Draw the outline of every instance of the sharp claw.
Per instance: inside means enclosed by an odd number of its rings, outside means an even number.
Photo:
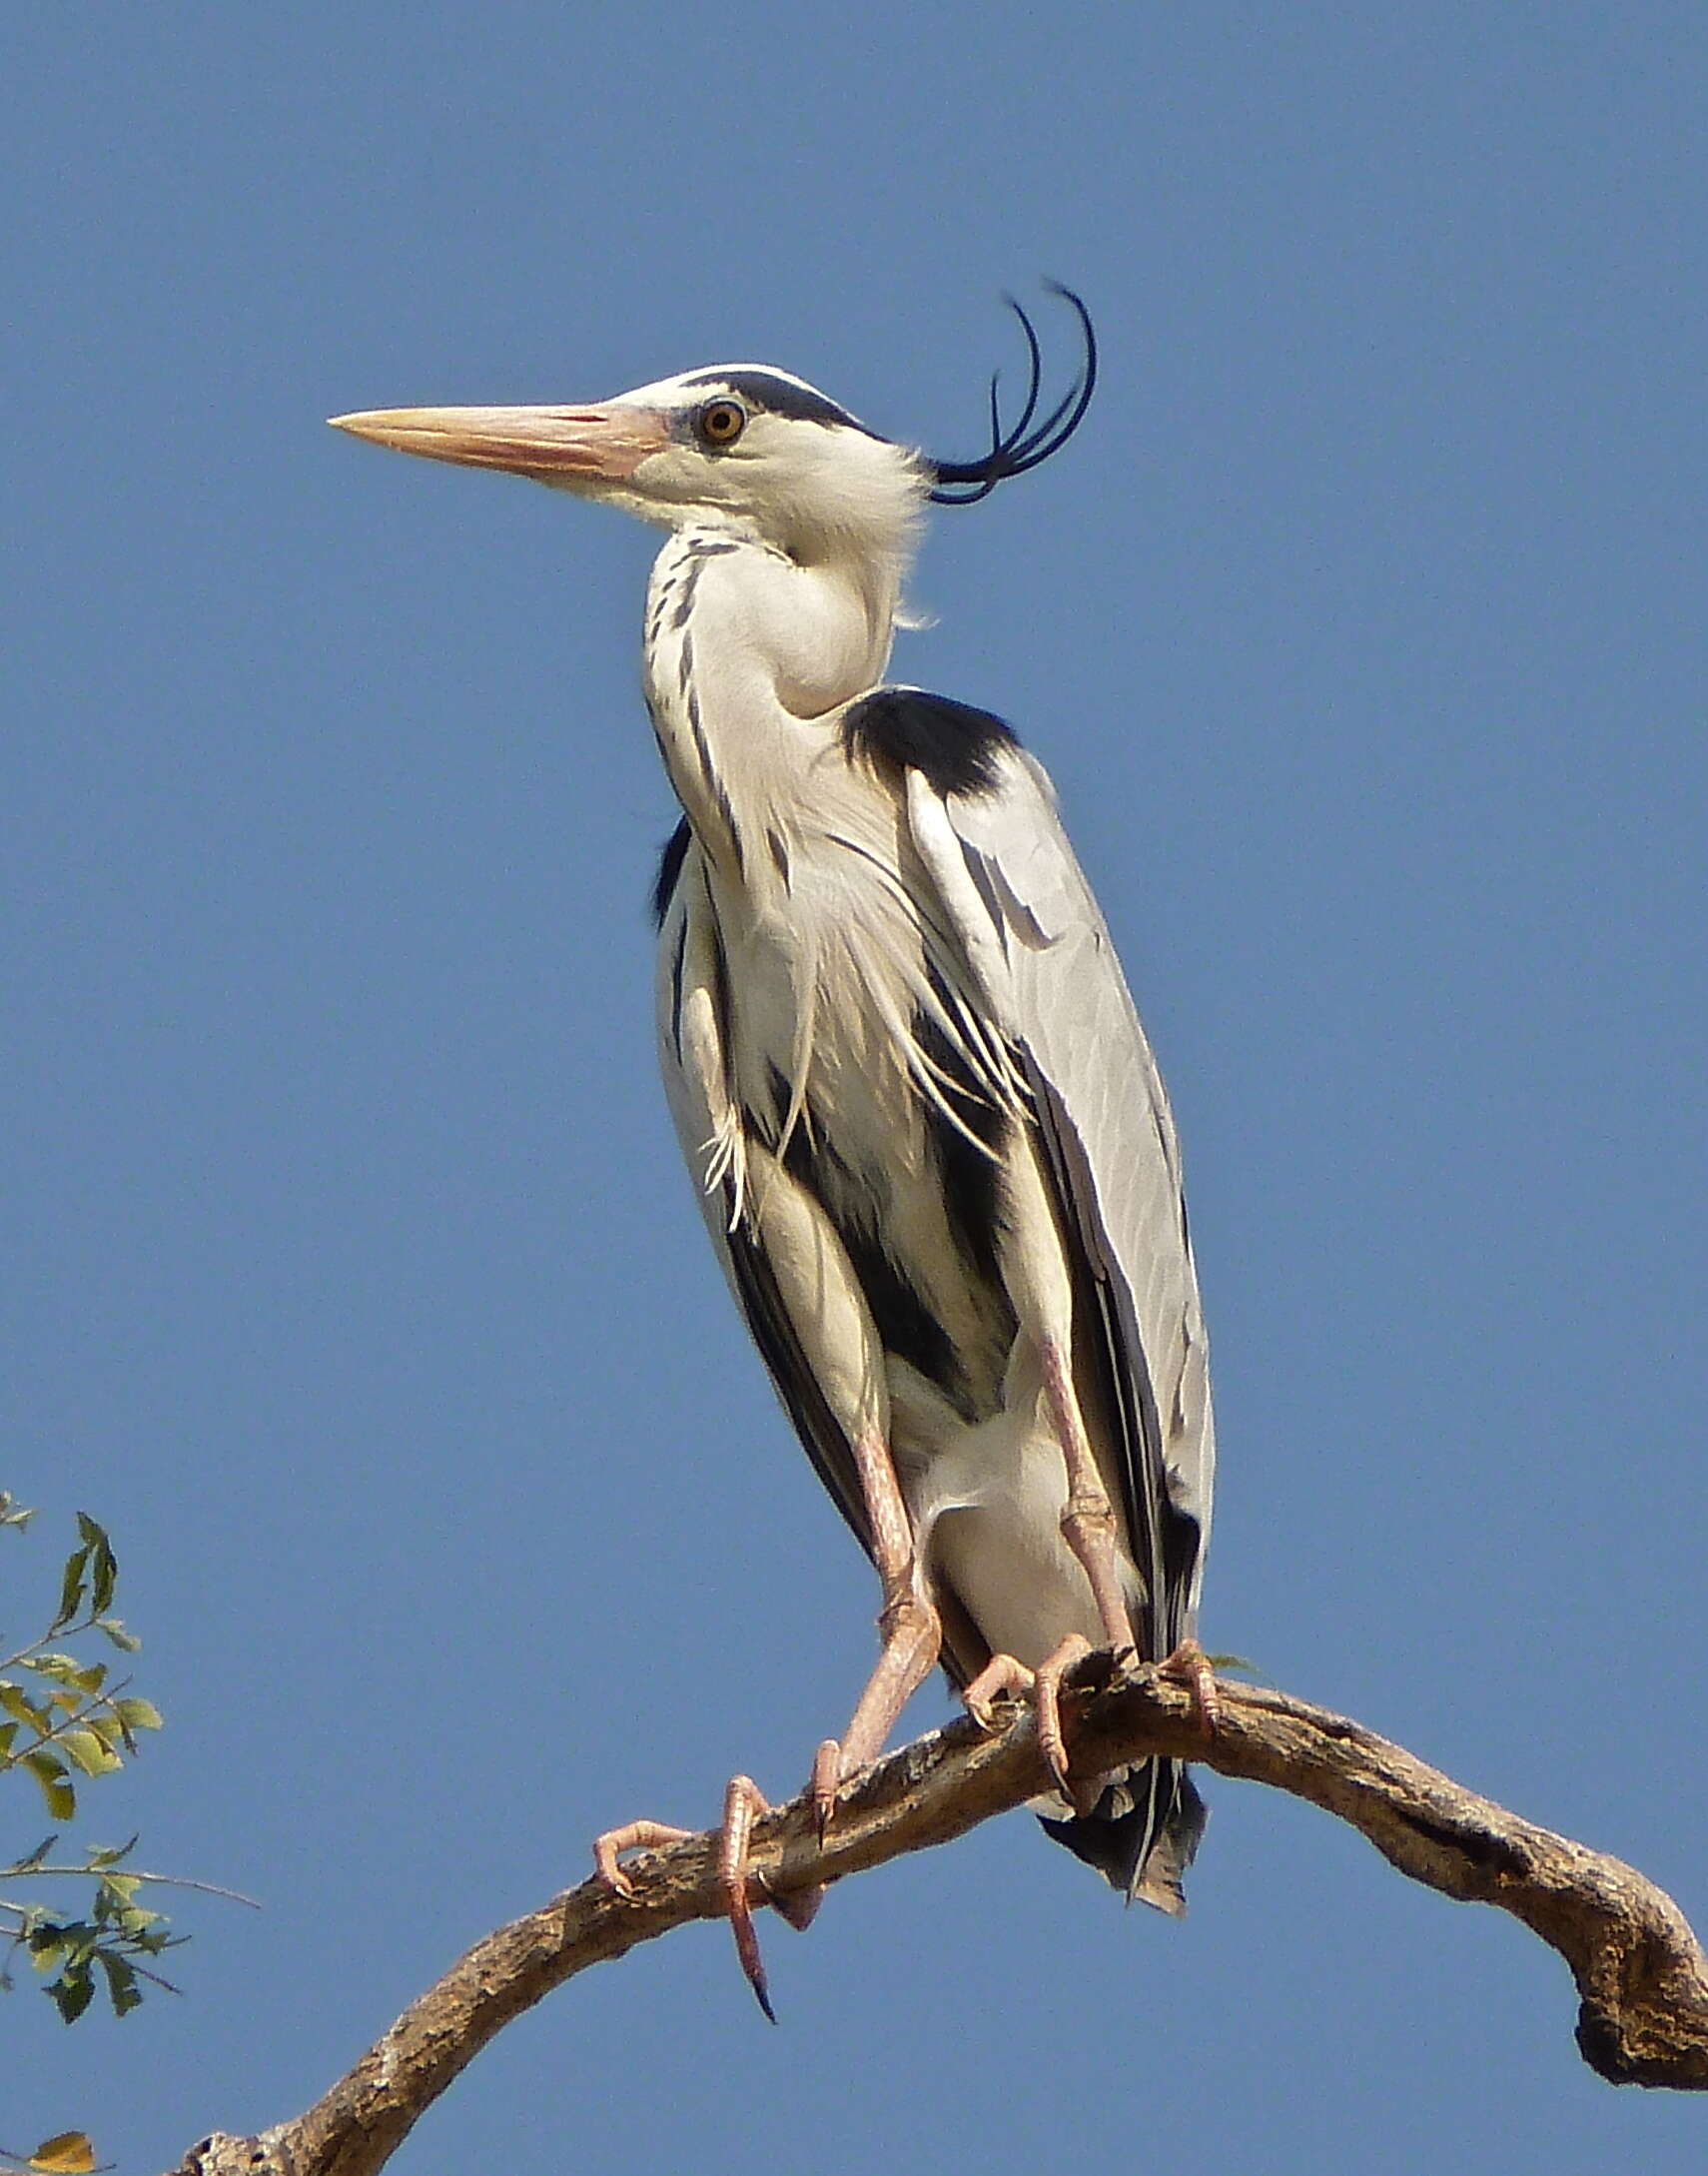
[[[1040,1751],[1063,1796],[1072,1796],[1067,1755],[1054,1684],[1046,1688],[1040,1687],[1037,1726]]]
[[[729,1915],[739,1963],[765,2017],[774,2025],[777,2021],[768,1991],[768,1983],[750,1904],[743,1888],[730,1892]]]
[[[740,1965],[767,2020],[776,2023],[754,1921],[749,1890],[748,1845],[754,1818],[768,1809],[767,1802],[749,1778],[740,1774],[731,1779],[726,1789],[718,1868],[720,1883]]]

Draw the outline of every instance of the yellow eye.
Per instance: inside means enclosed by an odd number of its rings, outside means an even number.
[[[708,447],[717,450],[727,449],[739,439],[747,420],[746,412],[739,403],[726,397],[708,401],[700,410],[697,419],[699,435]]]

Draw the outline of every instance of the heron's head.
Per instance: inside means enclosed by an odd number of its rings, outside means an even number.
[[[1049,416],[1036,422],[1041,378],[1039,346],[1030,321],[1019,311],[1031,358],[1032,383],[1019,423],[1005,431],[997,417],[993,380],[991,451],[977,463],[943,463],[882,436],[802,380],[770,366],[740,365],[700,368],[592,405],[399,410],[359,413],[333,419],[337,427],[385,446],[454,464],[503,471],[606,503],[664,527],[710,524],[748,535],[808,564],[853,556],[901,557],[926,500],[960,504],[986,495],[998,482],[1046,459],[1076,428],[1092,395],[1097,357],[1090,319],[1079,299],[1061,290],[1081,317],[1086,361],[1068,394]]]
[[[738,530],[808,562],[851,548],[881,549],[906,538],[933,482],[928,466],[911,450],[879,437],[833,401],[784,371],[753,364],[702,368],[591,405],[393,411],[339,418],[339,427],[393,448],[452,463],[504,471],[612,505],[658,525],[708,524]]]

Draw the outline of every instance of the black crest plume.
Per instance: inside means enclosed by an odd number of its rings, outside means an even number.
[[[1078,428],[1092,400],[1097,374],[1097,344],[1090,312],[1078,294],[1053,281],[1047,289],[1067,302],[1079,317],[1084,343],[1084,363],[1067,393],[1042,421],[1035,422],[1042,391],[1043,368],[1040,342],[1030,317],[1015,299],[1006,298],[1022,325],[1029,356],[1029,386],[1020,417],[1005,431],[999,404],[999,374],[993,376],[990,390],[991,448],[979,461],[966,463],[932,461],[930,465],[937,481],[930,500],[943,505],[968,505],[985,498],[1001,483],[1037,466],[1061,448]]]

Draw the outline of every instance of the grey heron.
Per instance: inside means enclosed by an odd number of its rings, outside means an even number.
[[[1069,843],[1046,774],[996,715],[885,678],[911,551],[927,503],[968,504],[1050,457],[1081,424],[1096,384],[1096,335],[1080,298],[1055,290],[1078,315],[1085,357],[1067,393],[1043,415],[1041,348],[1023,310],[1031,380],[1018,421],[1005,429],[992,380],[990,450],[975,462],[942,462],[879,434],[802,380],[767,365],[702,367],[589,406],[385,410],[334,419],[360,438],[440,461],[519,474],[665,527],[643,623],[645,704],[682,814],[657,875],[659,1047],[669,1104],[718,1259],[809,1459],[879,1575],[881,1654],[846,1728],[812,1763],[821,1828],[843,1782],[880,1752],[905,1703],[938,1661],[984,1723],[1000,1695],[1030,1692],[1053,1789],[1038,1805],[1051,1832],[1126,1892],[1176,1912],[1205,1811],[1183,1763],[1155,1758],[1116,1776],[1071,1773],[1059,1709],[1062,1673],[1096,1644],[1131,1647],[1188,1679],[1209,1729],[1216,1690],[1195,1631],[1215,1467],[1207,1351],[1171,1108],[1099,909]],[[726,1794],[720,1871],[744,1966],[769,2011],[751,1920],[746,1839],[763,1798],[740,1776]],[[599,1867],[622,1887],[621,1854],[686,1832],[641,1820],[598,1840]]]

